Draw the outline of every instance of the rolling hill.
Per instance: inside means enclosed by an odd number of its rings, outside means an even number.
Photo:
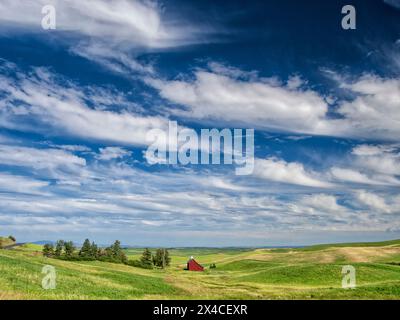
[[[225,249],[203,248],[187,248],[171,249],[172,265],[165,270],[149,270],[118,264],[94,261],[67,261],[45,258],[40,254],[41,246],[36,244],[26,244],[11,250],[0,250],[0,299],[400,299],[400,240],[386,242],[322,245],[300,248]],[[45,290],[40,286],[43,276],[41,272],[44,265],[53,265],[57,270],[57,287],[53,290]],[[356,268],[357,289],[342,289],[342,267],[349,264]],[[206,267],[205,272],[190,272],[182,270],[189,255],[194,255],[197,261]],[[127,255],[131,258],[137,258],[143,250],[136,248],[126,249]],[[212,262],[218,266],[215,270],[207,268]]]

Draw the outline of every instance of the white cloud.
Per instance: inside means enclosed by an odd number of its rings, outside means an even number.
[[[273,79],[248,78],[248,74],[244,74],[245,80],[239,77],[239,71],[226,73],[214,67],[211,71],[199,70],[195,72],[195,79],[191,81],[178,80],[174,81],[166,81],[147,78],[147,83],[158,89],[162,97],[185,107],[185,109],[176,109],[175,113],[181,116],[192,118],[198,120],[215,120],[237,124],[242,123],[260,128],[297,132],[305,132],[312,133],[316,131],[327,112],[328,106],[322,97],[312,90],[303,90],[297,87],[293,88],[292,82],[288,85],[283,85]]]
[[[238,185],[230,181],[228,178],[224,177],[212,176],[208,176],[210,177],[196,177],[196,182],[209,188],[214,188],[227,190],[241,192],[251,191],[252,189]]]
[[[54,5],[57,13],[57,30],[79,34],[94,38],[107,39],[109,44],[117,42],[129,42],[135,46],[155,47],[156,48],[172,46],[184,43],[193,39],[196,29],[190,25],[178,24],[174,21],[168,21],[162,18],[162,8],[154,1],[101,0],[90,0],[86,1],[72,0],[65,1],[43,0],[3,0],[0,4],[1,17],[0,22],[6,25],[24,26],[30,31],[34,30],[41,31],[41,21],[43,16],[40,11],[44,5]]]
[[[400,134],[400,79],[390,78],[387,79],[372,75],[365,75],[353,82],[342,84],[342,87],[351,91],[356,96],[355,100],[342,102],[338,111],[345,118],[337,123],[342,125],[344,133],[356,137],[373,137],[379,139],[397,140],[397,138]]]
[[[9,166],[9,168],[20,167],[29,172],[29,175],[36,176],[40,179],[55,179],[58,185],[79,185],[82,180],[88,177],[87,164],[85,159],[77,156],[70,152],[61,149],[51,148],[41,148],[41,149],[29,147],[4,145],[0,145],[0,164],[3,165]]]
[[[353,154],[357,156],[373,156],[382,154],[382,152],[389,151],[389,152],[393,150],[394,149],[386,146],[378,145],[360,145],[353,148],[352,153]]]
[[[68,151],[77,152],[91,152],[91,149],[88,147],[81,145],[50,145],[51,147],[58,148]]]
[[[132,145],[147,145],[146,136],[148,131],[155,128],[162,129],[166,128],[168,124],[166,119],[154,116],[146,116],[125,109],[112,111],[111,108],[116,102],[117,106],[129,104],[124,98],[111,92],[104,92],[100,89],[92,88],[86,92],[70,82],[59,78],[43,69],[35,69],[33,73],[29,75],[18,73],[18,79],[12,79],[4,75],[0,75],[0,92],[6,96],[0,103],[0,126],[13,129],[24,129],[24,131],[36,131],[58,135],[64,133],[84,138],[122,143]],[[89,107],[89,103],[99,102],[93,107]],[[10,67],[5,67],[8,72]],[[64,87],[60,83],[64,81]],[[37,122],[32,125],[32,121]]]
[[[82,167],[86,165],[85,159],[72,154],[63,150],[55,149],[40,149],[18,146],[0,145],[0,163],[11,166],[23,166],[30,167],[34,169],[47,169],[51,170],[58,167],[71,168],[69,169]]]
[[[362,190],[356,194],[356,198],[358,202],[370,208],[379,212],[387,213],[391,213],[392,210],[389,205],[386,204],[385,199],[378,195],[373,193]]]
[[[379,185],[386,185],[391,184],[390,181],[384,180],[386,179],[381,180],[381,181],[370,178],[365,174],[362,173],[356,169],[343,168],[337,167],[331,167],[330,172],[334,178],[343,181],[354,183],[364,184]]]
[[[320,180],[314,172],[307,171],[301,163],[295,162],[288,163],[286,161],[273,158],[267,159],[256,159],[255,161],[254,176],[267,180],[283,183],[299,185],[303,186],[325,188],[332,187],[332,184],[328,182]]]
[[[365,75],[352,81],[341,78],[336,79],[340,87],[345,90],[350,91],[355,98],[351,100],[335,100],[339,107],[331,110],[328,101],[332,102],[332,97],[327,97],[307,87],[307,82],[298,77],[292,77],[285,83],[279,81],[275,78],[269,79],[258,77],[256,73],[249,73],[227,67],[222,67],[215,63],[209,65],[208,70],[195,70],[194,79],[172,80],[165,80],[147,77],[145,82],[159,90],[161,97],[184,107],[173,110],[175,114],[200,121],[218,121],[224,123],[245,125],[256,128],[288,132],[356,138],[371,138],[392,141],[400,135],[400,79],[388,79],[370,75]],[[336,115],[334,119],[329,115],[329,111]]]
[[[114,159],[122,158],[126,156],[129,156],[133,153],[121,147],[108,147],[104,148],[100,148],[100,152],[96,157],[97,159],[106,161]]]
[[[338,205],[336,197],[332,195],[320,194],[314,194],[316,195],[305,196],[305,197],[301,199],[300,203],[310,209],[312,213],[315,210],[325,212],[339,213],[347,211],[345,207]]]
[[[394,147],[370,145],[362,145],[353,149],[353,153],[356,157],[357,165],[362,168],[378,173],[388,175],[400,175],[400,153]]]
[[[203,26],[196,26],[190,21],[185,21],[175,13],[166,17],[163,8],[158,2],[149,0],[89,0],[85,1],[75,0],[62,1],[52,0],[1,0],[0,5],[0,25],[17,32],[36,33],[48,32],[41,29],[41,21],[44,15],[41,14],[42,7],[46,5],[53,5],[56,10],[56,31],[51,33],[53,39],[69,43],[71,52],[93,61],[99,63],[113,71],[130,74],[133,72],[152,73],[152,67],[141,63],[137,58],[138,53],[154,49],[158,50],[206,41],[205,38],[212,30]]]
[[[400,156],[395,145],[367,145],[365,144],[354,147],[351,153],[352,157],[348,168],[334,166],[330,170],[330,174],[336,179],[353,183],[377,185],[400,185],[400,181],[397,177],[400,172]]]
[[[116,73],[126,74],[129,75],[136,72],[144,74],[153,74],[155,69],[150,65],[146,65],[137,61],[137,60],[121,50],[107,46],[101,43],[89,43],[81,43],[70,49],[71,53],[75,54],[97,63]]]
[[[46,181],[37,180],[29,177],[8,174],[6,173],[0,173],[0,190],[3,192],[24,193],[29,194],[40,194],[44,195],[46,193],[40,189],[47,186],[50,184]]]

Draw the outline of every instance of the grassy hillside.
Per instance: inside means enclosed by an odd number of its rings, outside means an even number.
[[[294,249],[226,249],[192,248],[172,249],[172,266],[166,270],[148,270],[122,265],[95,261],[91,262],[75,262],[44,258],[40,253],[41,246],[35,245],[25,245],[12,250],[0,250],[0,299],[195,299],[400,299],[400,240],[380,243],[325,245]],[[53,265],[57,272],[57,287],[54,291],[41,289],[42,268],[45,264]],[[341,273],[342,265],[351,264],[357,269],[357,288],[353,290],[341,288],[342,277]],[[182,270],[189,255],[194,255],[197,261],[205,266],[216,262],[217,269],[208,269],[204,272],[190,272]],[[143,249],[127,249],[127,254],[131,257],[138,257]]]
[[[13,245],[15,242],[11,239],[8,237],[0,237],[0,248],[7,247],[5,246]]]

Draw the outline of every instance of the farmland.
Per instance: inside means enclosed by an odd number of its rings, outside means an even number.
[[[169,250],[172,258],[171,266],[165,270],[157,269],[150,270],[119,264],[96,261],[67,261],[42,257],[40,245],[27,244],[11,250],[0,250],[0,299],[400,299],[400,241],[389,242],[330,245],[323,245],[301,248],[252,249],[218,248],[177,248]],[[43,266],[48,264],[54,266],[57,272],[57,287],[53,290],[44,290],[41,286],[43,275],[41,271]],[[348,263],[355,267],[357,285],[355,289],[342,289],[342,267]],[[203,272],[189,272],[183,270],[186,261],[191,255],[207,269]],[[129,258],[138,259],[143,249],[125,249]],[[218,267],[214,269],[206,268],[213,262]]]

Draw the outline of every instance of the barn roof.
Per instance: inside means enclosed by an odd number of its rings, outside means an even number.
[[[197,262],[192,256],[188,261],[187,264],[187,269],[189,270],[193,269],[194,270],[202,270],[205,268]]]

